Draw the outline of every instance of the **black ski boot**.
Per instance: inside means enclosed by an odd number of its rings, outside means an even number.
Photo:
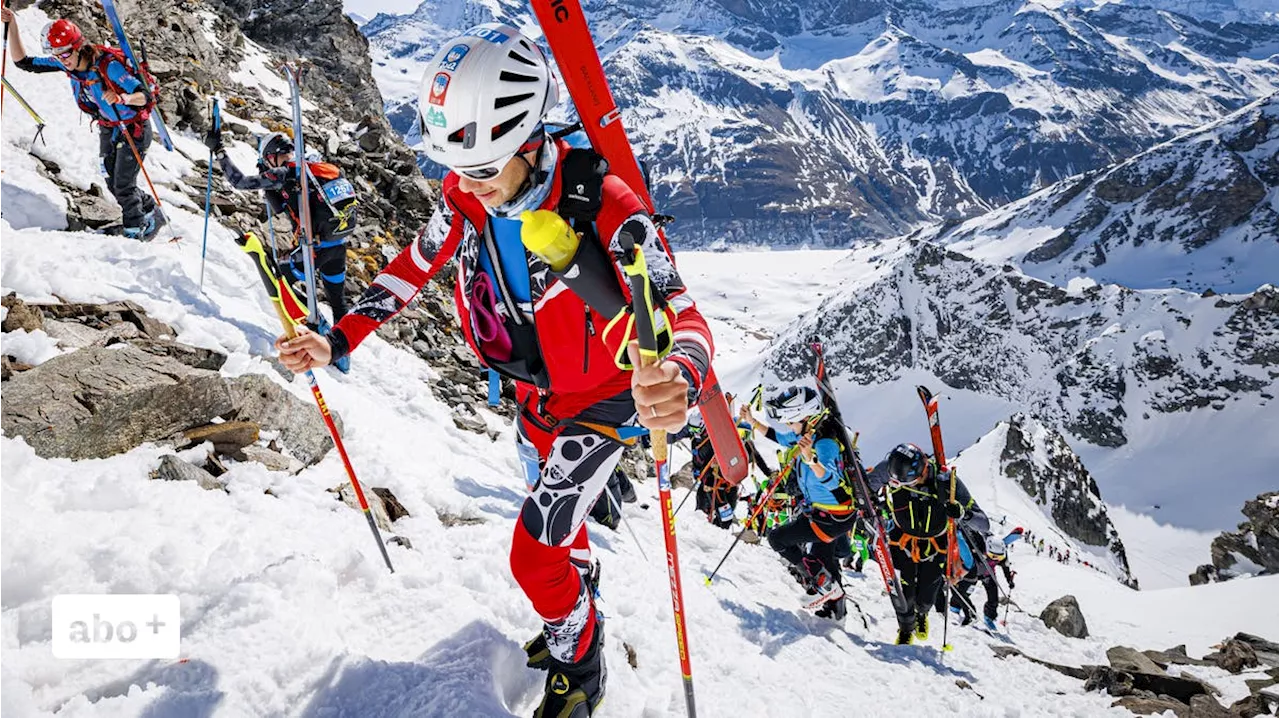
[[[915,626],[916,620],[914,614],[905,615],[897,614],[898,628],[896,645],[911,645],[915,637]]]
[[[534,718],[589,718],[603,700],[605,694],[606,670],[602,647],[604,628],[603,622],[596,622],[590,647],[580,661],[570,664],[548,657],[548,670],[543,701],[534,714]]]
[[[842,594],[840,597],[830,600],[825,603],[816,611],[815,615],[835,621],[842,624],[847,613],[846,598]]]

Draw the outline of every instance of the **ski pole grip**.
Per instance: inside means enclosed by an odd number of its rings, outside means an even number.
[[[622,267],[629,280],[632,295],[631,300],[638,344],[640,348],[641,366],[656,364],[659,358],[658,354],[656,332],[653,319],[654,311],[651,287],[643,251],[629,231],[624,228],[619,234],[619,242],[625,258]]]

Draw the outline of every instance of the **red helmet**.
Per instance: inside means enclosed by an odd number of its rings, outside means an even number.
[[[50,51],[55,53],[81,49],[84,43],[83,34],[76,24],[66,19],[59,19],[48,27],[45,40],[45,45]]]

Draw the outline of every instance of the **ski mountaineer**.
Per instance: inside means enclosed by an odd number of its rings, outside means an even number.
[[[450,169],[443,181],[441,200],[425,231],[380,273],[342,321],[326,335],[303,331],[296,340],[277,340],[282,362],[294,372],[324,365],[355,350],[368,335],[407,305],[424,284],[452,259],[458,258],[455,300],[463,337],[482,363],[515,381],[517,401],[516,440],[530,490],[515,526],[510,558],[513,575],[545,626],[526,647],[532,665],[549,669],[537,718],[588,717],[605,696],[604,626],[583,573],[588,569],[590,547],[584,520],[625,448],[640,430],[676,432],[685,425],[691,397],[696,397],[709,370],[713,347],[710,331],[689,295],[642,201],[620,178],[607,173],[595,154],[549,138],[542,122],[559,100],[556,74],[541,50],[514,27],[489,22],[446,42],[425,69],[418,107],[427,157]],[[626,299],[619,316],[602,316],[540,258],[522,246],[521,212],[537,209],[524,232],[553,219],[567,232],[562,216],[586,206],[595,210],[595,223],[582,223],[576,258],[598,258],[571,279],[590,280],[601,293]],[[658,342],[671,348],[661,363],[640,367],[627,281],[617,259],[623,233],[642,247],[653,289]]]
[[[99,151],[108,189],[122,210],[122,235],[142,241],[150,240],[168,222],[151,196],[136,185],[142,162],[152,142],[153,132],[148,120],[153,101],[148,85],[129,71],[123,54],[115,48],[87,43],[79,27],[68,19],[55,20],[45,30],[43,44],[50,57],[28,56],[22,42],[15,13],[7,5],[0,10],[0,18],[8,28],[8,42],[16,67],[34,73],[64,72],[69,77],[72,93],[80,109],[99,125]],[[128,145],[131,138],[136,152]]]
[[[960,479],[954,476],[954,469],[945,474],[939,471],[935,461],[914,444],[899,444],[888,454],[886,501],[892,520],[889,536],[891,556],[903,587],[908,612],[898,614],[898,644],[911,644],[913,639],[926,640],[928,635],[928,616],[944,583],[948,548],[946,535],[949,518],[979,533],[985,533],[989,527],[989,521]],[[951,480],[955,482],[955,501],[950,500]],[[870,474],[873,480],[882,473],[877,471]]]
[[[739,497],[739,488],[723,480],[711,440],[702,422],[701,415],[695,411],[691,414],[689,422],[682,432],[672,436],[685,436],[689,437],[692,456],[691,467],[696,495],[694,508],[706,516],[708,521],[718,528],[727,529],[736,522],[735,510]]]
[[[840,567],[833,543],[852,529],[857,513],[851,492],[844,477],[840,444],[828,420],[819,416],[826,413],[817,391],[810,387],[794,385],[779,390],[766,400],[766,409],[770,417],[786,426],[787,430],[777,430],[756,420],[746,404],[740,410],[740,417],[750,423],[754,431],[785,448],[798,447],[791,473],[797,477],[803,502],[800,514],[770,531],[767,536],[770,546],[793,566],[806,586],[806,591],[816,597],[807,607],[818,609],[816,614],[841,621],[846,612]]]
[[[1014,573],[1008,561],[1007,546],[1001,538],[988,534],[985,538],[966,530],[965,536],[973,556],[974,562],[957,586],[950,602],[952,611],[960,613],[962,617],[961,625],[967,625],[974,620],[969,595],[975,585],[981,582],[986,592],[986,600],[983,607],[984,624],[988,630],[997,631],[996,619],[999,603],[999,591],[995,567],[1000,566],[1010,590],[1014,588]]]
[[[346,276],[346,239],[354,230],[358,202],[353,186],[332,163],[307,161],[309,208],[313,235],[315,266],[336,323],[347,313],[344,285]],[[229,183],[237,190],[261,190],[274,212],[287,214],[297,237],[301,231],[298,176],[292,139],[281,133],[271,133],[260,142],[257,175],[249,176],[243,174],[226,153],[220,126],[206,132],[204,143],[213,153]],[[305,280],[303,257],[304,246],[299,245],[281,264],[282,269],[290,271],[296,279]]]

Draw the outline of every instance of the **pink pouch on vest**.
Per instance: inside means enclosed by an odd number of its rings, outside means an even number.
[[[492,283],[492,278],[486,273],[481,273],[473,284],[470,298],[472,319],[476,341],[481,351],[485,356],[501,362],[509,362],[512,356],[512,339],[505,326],[504,320],[497,310],[497,303],[496,291]]]

